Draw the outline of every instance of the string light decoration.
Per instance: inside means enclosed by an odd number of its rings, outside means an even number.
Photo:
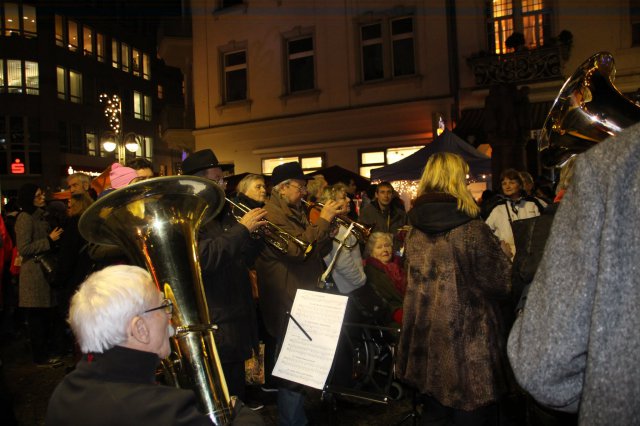
[[[117,134],[119,134],[121,130],[121,101],[118,95],[115,94],[110,97],[107,94],[103,93],[99,95],[99,99],[100,103],[105,104],[104,113],[108,121],[109,127]]]

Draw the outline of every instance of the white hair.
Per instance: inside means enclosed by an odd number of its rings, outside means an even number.
[[[292,181],[291,179],[287,179],[283,181],[274,186],[273,189],[274,190],[279,194],[281,193],[282,189],[285,186],[291,183]]]
[[[372,233],[369,237],[365,246],[364,252],[363,254],[365,258],[371,256],[374,248],[377,242],[382,239],[386,240],[393,245],[393,234],[389,233],[377,231]]]
[[[68,321],[76,337],[83,353],[100,353],[127,341],[127,330],[130,319],[150,308],[156,300],[158,292],[154,286],[149,273],[140,267],[124,265],[117,265],[107,267],[91,275],[83,282],[71,301]]]

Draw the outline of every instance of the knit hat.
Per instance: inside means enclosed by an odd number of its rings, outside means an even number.
[[[290,179],[295,179],[299,180],[306,181],[307,179],[304,174],[300,164],[301,163],[293,161],[295,162],[290,162],[279,165],[273,169],[271,179],[271,183],[274,187],[280,183]]]
[[[118,189],[127,186],[133,179],[137,177],[136,170],[128,167],[123,166],[118,163],[114,163],[111,167],[110,175],[111,188]]]

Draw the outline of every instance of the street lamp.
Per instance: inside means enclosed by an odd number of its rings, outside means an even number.
[[[117,160],[120,164],[125,164],[126,160],[126,152],[127,150],[133,153],[137,152],[141,144],[142,137],[133,132],[129,132],[123,135],[122,126],[122,107],[121,100],[118,95],[109,95],[102,93],[99,97],[100,102],[106,105],[104,112],[111,130],[106,132],[102,138],[102,146],[106,152],[113,152],[117,150],[116,154]]]

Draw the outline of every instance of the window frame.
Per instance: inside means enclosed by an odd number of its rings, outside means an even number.
[[[356,25],[358,48],[359,79],[361,83],[365,84],[410,77],[418,75],[418,63],[417,59],[418,53],[416,31],[417,20],[415,18],[415,13],[411,10],[403,10],[358,20]],[[396,41],[411,40],[411,62],[412,73],[398,74],[396,66],[399,50],[396,54]],[[393,34],[393,22],[411,19],[411,32]],[[363,31],[366,27],[374,27],[379,26],[378,37],[365,38]],[[374,53],[366,53],[372,46],[378,46]],[[377,63],[381,72],[374,68]],[[375,58],[375,54],[379,55],[381,59]]]
[[[283,35],[284,66],[285,72],[285,94],[290,95],[317,90],[317,72],[316,49],[316,39],[313,29],[298,29]],[[292,88],[292,76],[294,75],[293,62],[304,58],[311,58],[312,63],[311,70],[312,74],[311,79],[312,83],[311,87],[307,87],[296,89]],[[299,52],[290,53],[290,44],[307,39],[311,39],[311,49]]]
[[[226,50],[221,50],[220,55],[222,77],[221,82],[222,85],[221,90],[222,104],[224,105],[247,102],[249,100],[248,51],[247,47],[239,47]],[[244,70],[244,97],[231,99],[229,95],[229,74],[235,72]],[[244,52],[244,62],[240,64],[237,64],[226,66],[226,57],[236,54],[241,52]]]
[[[506,39],[515,32],[523,34],[525,38],[525,48],[530,50],[539,48],[543,46],[545,38],[549,37],[551,32],[552,11],[548,0],[532,0],[540,3],[538,8],[527,11],[523,10],[523,0],[502,0],[502,3],[495,4],[489,0],[486,4],[487,16],[487,26],[489,46],[490,51],[495,54],[500,55],[514,52],[514,48],[506,48]],[[525,21],[532,18],[537,21],[533,27],[525,27]],[[504,13],[496,17],[496,11],[505,9]],[[532,7],[538,7],[535,3]],[[532,31],[526,29],[533,28]]]
[[[265,157],[261,158],[261,173],[266,176],[271,176],[274,168],[281,164],[288,162],[295,161],[299,162],[302,166],[304,160],[314,159],[319,158],[321,163],[320,167],[307,168],[303,168],[303,172],[306,174],[311,173],[320,169],[326,167],[326,153],[322,152],[317,153],[313,153],[298,155],[282,155],[269,157]],[[265,162],[269,161],[274,160],[279,164],[275,164],[269,172],[265,167]]]

